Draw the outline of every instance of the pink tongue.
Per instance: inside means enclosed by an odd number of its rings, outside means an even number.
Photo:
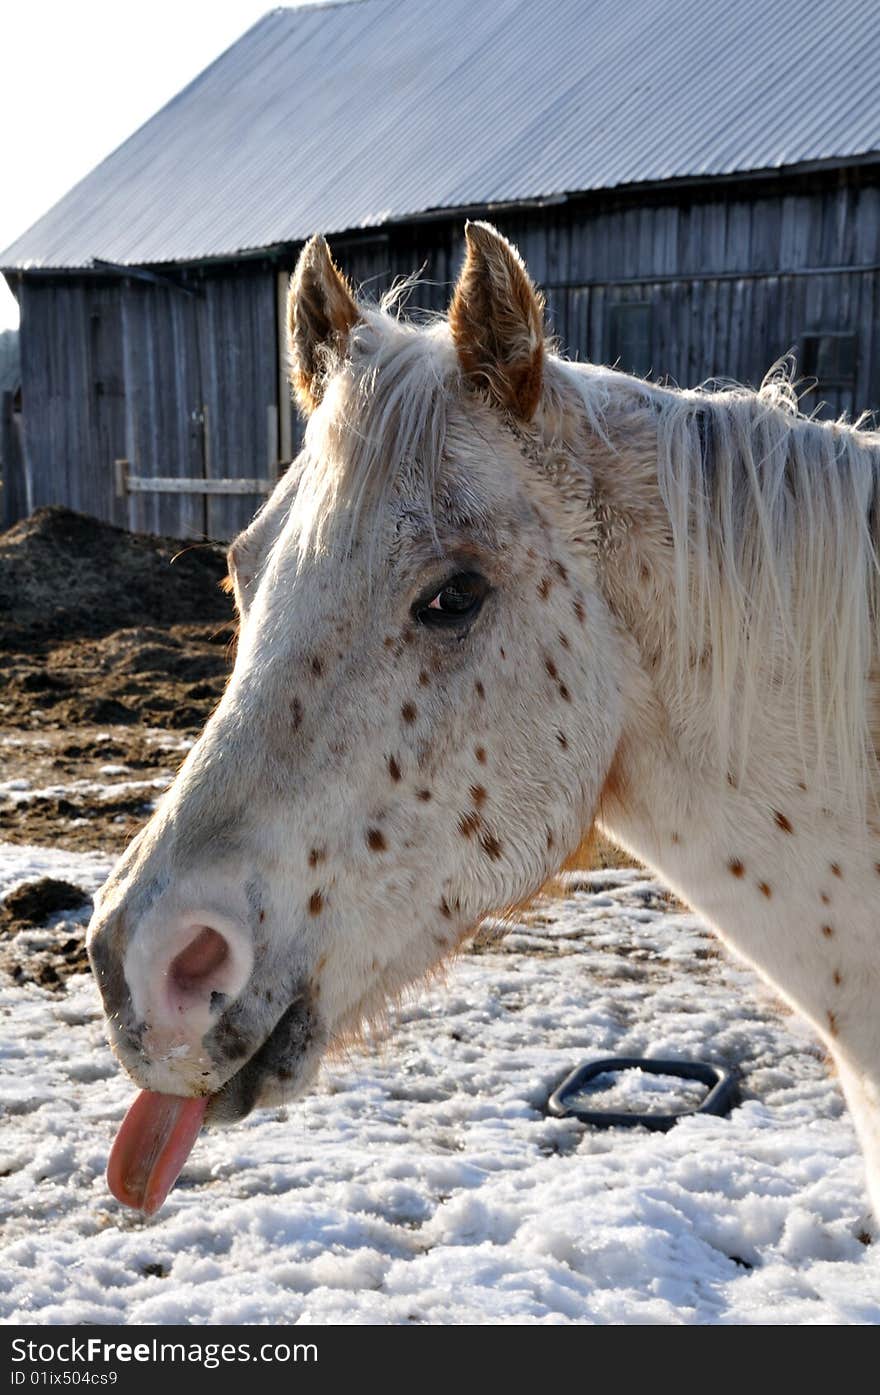
[[[188,1098],[143,1091],[133,1101],[121,1125],[108,1161],[107,1181],[112,1194],[122,1203],[151,1215],[161,1207],[179,1175],[196,1141],[210,1098]]]

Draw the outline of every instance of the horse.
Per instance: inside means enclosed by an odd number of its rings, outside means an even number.
[[[98,899],[87,941],[116,1056],[142,1090],[122,1128],[107,1173],[119,1199],[150,1212],[161,1203],[202,1123],[222,1125],[308,1089],[322,1057],[450,955],[489,913],[504,914],[534,895],[597,827],[651,868],[812,1025],[836,1068],[866,1160],[869,1197],[880,1215],[880,943],[875,906],[880,874],[877,533],[880,436],[864,426],[803,416],[789,374],[774,370],[757,391],[735,386],[683,390],[559,356],[548,336],[544,303],[516,249],[488,223],[467,223],[464,261],[445,316],[414,323],[393,295],[374,306],[357,299],[320,236],[305,245],[289,287],[288,322],[291,386],[307,420],[303,450],[227,555],[241,632],[226,692],[153,816],[120,859]]]

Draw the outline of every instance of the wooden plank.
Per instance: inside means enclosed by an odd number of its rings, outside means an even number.
[[[27,492],[22,445],[20,437],[20,422],[14,410],[14,394],[8,391],[0,394],[0,528],[7,529],[28,513]]]
[[[129,493],[146,494],[153,493],[203,495],[231,495],[268,494],[274,488],[275,480],[264,478],[219,478],[160,476],[145,477],[128,474],[125,486]]]
[[[276,416],[279,399],[277,312],[278,281],[274,270],[260,266],[235,273],[206,275],[201,303],[201,369],[205,410],[204,433],[206,456],[204,474],[212,480],[254,478],[261,470],[273,483],[280,448]],[[246,491],[217,489],[206,493],[207,535],[215,539],[229,540],[248,525],[266,493],[262,487],[248,497]],[[185,470],[187,476],[199,473],[194,470]]]
[[[277,274],[276,283],[276,316],[277,338],[278,380],[279,439],[279,453],[281,460],[291,460],[293,453],[293,417],[295,409],[293,404],[288,371],[287,334],[287,302],[290,274],[286,271],[282,271]]]

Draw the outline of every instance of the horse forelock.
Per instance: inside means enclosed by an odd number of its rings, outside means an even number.
[[[404,473],[417,477],[427,518],[432,521],[438,469],[445,455],[449,410],[460,395],[456,357],[445,322],[417,328],[380,307],[363,311],[363,320],[352,330],[347,358],[330,380],[323,402],[308,422],[304,447],[308,461],[300,486],[307,522],[300,546],[319,545],[331,524],[345,526],[349,545],[361,530],[369,547],[382,526],[391,494]]]

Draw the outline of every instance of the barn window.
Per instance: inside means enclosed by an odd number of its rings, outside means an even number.
[[[809,333],[803,336],[800,368],[805,376],[817,379],[819,388],[854,388],[855,384],[857,361],[857,337],[854,333],[835,331]]]
[[[609,362],[623,371],[646,377],[653,369],[651,346],[652,308],[650,302],[630,302],[615,305],[610,308],[609,330]]]

